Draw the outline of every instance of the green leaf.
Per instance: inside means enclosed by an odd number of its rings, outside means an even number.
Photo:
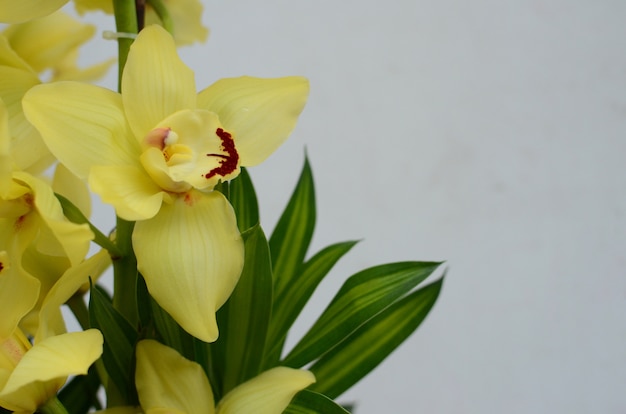
[[[259,215],[257,197],[250,177],[246,169],[242,167],[240,175],[230,183],[229,190],[229,200],[235,211],[237,222],[240,232],[244,232],[253,226],[259,223]]]
[[[87,375],[76,376],[63,387],[59,393],[58,397],[69,413],[76,414],[86,414],[92,406],[98,410],[102,409],[100,402],[96,394],[101,384],[95,368],[93,366],[89,368]]]
[[[334,399],[348,389],[371,371],[416,330],[429,312],[439,295],[443,278],[416,291],[393,304],[360,327],[351,335],[316,362],[310,369],[315,374],[317,382],[311,386],[312,390],[326,395]]]
[[[326,396],[319,393],[307,390],[302,390],[292,400],[289,406],[285,410],[282,414],[349,414],[349,412]]]
[[[285,336],[319,284],[341,257],[347,253],[357,242],[355,241],[339,243],[327,247],[319,252],[305,263],[301,273],[298,277],[296,282],[291,284],[285,289],[280,297],[275,298],[274,303],[270,329],[268,334],[269,342],[274,347],[280,347],[280,349],[272,349],[272,352],[280,354]]]
[[[141,274],[138,274],[136,282],[136,294],[137,308],[139,320],[139,329],[146,337],[146,331],[150,331],[154,329],[153,325],[154,323],[151,308],[152,297],[149,294],[145,280]]]
[[[105,291],[100,286],[96,285],[91,288],[91,298],[89,306],[90,323],[91,327],[99,329],[103,333],[104,341],[102,360],[112,383],[121,395],[125,402],[132,404],[137,404],[137,398],[134,386],[134,348],[137,341],[137,332],[128,322],[113,306]]]
[[[239,281],[233,293],[226,304],[228,319],[225,325],[220,326],[221,334],[224,341],[225,361],[222,396],[238,385],[260,373],[263,358],[267,332],[272,306],[272,273],[268,243],[260,226],[256,225],[242,235],[245,243],[245,258],[243,271]]]
[[[285,210],[281,216],[270,238],[269,243],[274,275],[274,292],[276,297],[280,297],[287,288],[292,284],[299,273],[312,237],[316,218],[314,184],[311,169],[307,158],[305,161],[304,166],[298,182]]]
[[[316,359],[333,348],[364,323],[410,291],[434,272],[440,263],[435,262],[401,262],[376,266],[362,271],[352,276],[347,280],[323,313],[313,326],[281,363],[285,365],[297,368]]]

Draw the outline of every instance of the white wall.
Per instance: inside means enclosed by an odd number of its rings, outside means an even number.
[[[205,21],[213,32],[206,45],[181,51],[186,62],[195,70],[199,89],[222,77],[304,75],[311,79],[311,97],[293,136],[269,161],[251,171],[259,192],[265,228],[270,232],[299,174],[305,146],[313,164],[318,196],[318,223],[313,249],[347,239],[365,239],[340,264],[307,311],[302,331],[332,296],[343,278],[362,268],[387,261],[448,259],[449,271],[440,300],[418,332],[380,367],[341,400],[358,402],[357,414],[403,413],[614,413],[626,411],[626,357],[623,350],[626,339],[626,167],[626,3],[619,1],[487,1],[371,1],[206,0]]]

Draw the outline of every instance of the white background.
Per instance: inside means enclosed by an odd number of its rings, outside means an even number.
[[[339,400],[359,403],[355,414],[408,413],[617,413],[626,412],[626,271],[626,167],[626,3],[619,1],[460,1],[389,0],[381,1],[205,0],[204,21],[212,30],[208,44],[181,50],[182,57],[195,72],[200,90],[220,77],[305,75],[311,81],[311,96],[292,138],[263,165],[250,170],[260,198],[263,224],[269,234],[288,198],[299,173],[306,147],[317,184],[318,222],[312,252],[339,240],[364,239],[337,267],[308,308],[296,334],[302,334],[348,275],[378,263],[406,260],[447,260],[448,274],[439,302],[419,330],[393,356]],[[113,20],[96,15],[94,19],[111,30]],[[113,43],[99,40],[100,50],[116,51]]]

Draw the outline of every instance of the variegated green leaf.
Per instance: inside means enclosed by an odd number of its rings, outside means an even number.
[[[349,251],[357,242],[351,241],[332,245],[322,250],[306,262],[300,274],[295,281],[284,289],[282,295],[274,299],[273,313],[268,336],[269,342],[273,347],[272,352],[280,354],[285,336],[319,284],[341,257]]]
[[[250,177],[246,169],[242,168],[239,176],[234,180],[230,182],[229,189],[229,199],[235,211],[237,222],[240,232],[244,232],[253,226],[259,223],[259,215],[257,197]]]
[[[320,357],[342,341],[356,329],[394,302],[405,295],[435,271],[440,264],[436,262],[402,262],[376,266],[362,271],[352,276],[347,280],[323,313],[313,326],[281,363],[287,366],[294,367],[300,367]]]
[[[300,178],[287,206],[279,220],[271,236],[269,241],[274,277],[274,292],[276,297],[280,297],[285,289],[289,287],[300,272],[314,230],[316,213],[315,208],[315,197],[312,173],[308,160],[305,159],[305,163]]]
[[[429,312],[438,297],[442,285],[443,279],[441,279],[401,299],[361,326],[342,342],[316,362],[310,369],[315,374],[317,382],[311,386],[311,390],[324,394],[331,398],[335,398],[348,389],[371,371],[416,330]]]

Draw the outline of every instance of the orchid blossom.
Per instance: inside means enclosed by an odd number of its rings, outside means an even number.
[[[106,202],[114,206],[119,217],[136,222],[132,238],[138,266],[154,299],[189,333],[207,342],[214,341],[218,335],[215,313],[227,299],[237,283],[243,264],[243,246],[232,207],[221,193],[213,190],[218,183],[236,178],[242,166],[253,166],[265,160],[288,136],[294,127],[308,95],[308,81],[299,77],[264,79],[246,77],[220,80],[196,95],[193,72],[178,58],[173,38],[160,26],[149,26],[140,33],[131,48],[123,74],[121,95],[92,85],[70,82],[60,82],[36,86],[22,100],[26,116],[42,135],[51,152],[77,176],[88,180],[92,190]]]
[[[96,31],[95,26],[79,21],[60,10],[45,17],[19,24],[10,25],[2,33],[7,39],[11,47],[36,73],[40,74],[47,70],[51,71],[51,80],[77,80],[84,81],[95,80],[103,76],[116,60],[112,58],[84,69],[79,69],[77,65],[78,52],[79,48],[93,37]]]
[[[106,254],[101,253],[69,270],[45,296],[39,318],[38,329],[34,337],[34,345],[27,339],[19,325],[22,319],[36,304],[40,291],[40,282],[23,268],[19,244],[10,241],[0,246],[0,301],[3,307],[3,316],[0,320],[0,406],[13,411],[24,413],[32,413],[53,398],[65,382],[68,376],[86,374],[88,368],[102,353],[103,338],[100,332],[94,329],[72,333],[65,333],[65,327],[60,312],[60,307],[86,280],[89,274],[97,268],[107,264],[108,258]]]

